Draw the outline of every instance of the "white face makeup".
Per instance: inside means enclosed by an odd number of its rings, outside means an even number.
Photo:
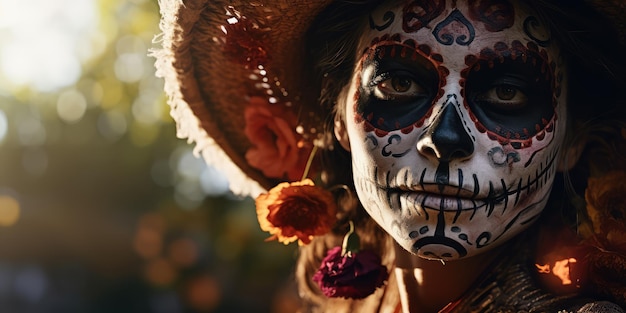
[[[449,1],[417,0],[384,5],[371,14],[369,27],[362,38],[356,68],[344,103],[346,107],[345,128],[349,139],[356,190],[366,211],[407,251],[429,259],[452,260],[476,255],[503,243],[521,231],[538,218],[546,203],[557,167],[566,124],[564,68],[559,63],[559,51],[532,11],[514,1],[498,0]]]

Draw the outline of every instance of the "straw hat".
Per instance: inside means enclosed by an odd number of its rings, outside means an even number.
[[[231,182],[231,190],[238,194],[255,196],[282,181],[299,179],[311,150],[319,136],[323,124],[330,112],[318,105],[319,85],[309,81],[305,64],[305,35],[314,19],[332,0],[259,0],[249,1],[227,0],[160,0],[162,33],[156,40],[162,42],[162,49],[154,50],[153,54],[156,58],[157,75],[164,78],[172,115],[177,123],[177,136],[196,143],[195,153],[202,155],[206,161],[224,171]],[[587,0],[591,5],[610,19],[619,31],[620,37],[624,43],[626,0]]]

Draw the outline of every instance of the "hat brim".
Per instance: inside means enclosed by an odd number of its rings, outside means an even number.
[[[230,181],[231,190],[238,194],[254,196],[272,187],[281,179],[264,175],[262,169],[252,167],[244,156],[251,147],[251,143],[244,133],[245,123],[243,109],[249,102],[252,95],[267,92],[268,88],[258,87],[264,81],[254,81],[250,76],[262,68],[267,70],[268,81],[277,92],[283,101],[297,102],[298,106],[311,107],[315,101],[299,87],[304,85],[305,75],[296,75],[302,71],[304,43],[304,35],[315,17],[330,1],[301,1],[271,0],[239,3],[223,0],[160,0],[162,18],[160,26],[163,33],[157,39],[164,47],[151,53],[156,57],[157,76],[164,78],[172,117],[176,120],[178,136],[196,144],[195,152],[202,155],[208,162],[224,172]],[[254,54],[255,49],[263,49],[262,61],[235,49],[245,45],[249,46],[247,51]],[[244,29],[236,29],[231,26],[236,22],[248,24],[236,26]],[[299,113],[303,108],[293,108]]]

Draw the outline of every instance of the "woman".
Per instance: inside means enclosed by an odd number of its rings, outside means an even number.
[[[621,124],[625,118],[618,94],[624,68],[622,58],[624,2],[587,3],[530,1],[413,1],[317,1],[233,3],[225,1],[161,2],[164,50],[155,52],[160,75],[164,77],[180,136],[198,142],[198,149],[209,162],[230,168],[232,190],[257,197],[257,212],[262,228],[283,243],[298,241],[302,246],[297,273],[305,311],[338,312],[557,312],[624,312],[614,302],[624,301],[625,212],[618,184],[604,182],[620,181],[624,170]],[[575,195],[586,192],[586,205]],[[545,244],[545,237],[558,240]]]

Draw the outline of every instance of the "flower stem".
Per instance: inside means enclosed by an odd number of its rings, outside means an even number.
[[[318,148],[317,145],[313,145],[313,147],[308,159],[304,170],[303,175],[301,180],[303,180],[307,178],[308,174],[309,171],[313,160]]]
[[[344,237],[342,245],[342,256],[347,256],[351,257],[355,253],[359,252],[360,248],[360,237],[356,234],[353,221],[350,219],[349,224],[350,228],[348,232]]]

